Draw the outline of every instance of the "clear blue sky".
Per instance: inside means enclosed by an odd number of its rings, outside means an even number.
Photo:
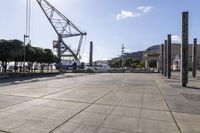
[[[121,44],[125,44],[126,51],[136,51],[143,50],[152,45],[159,44],[163,42],[163,41],[169,33],[175,35],[174,40],[178,41],[181,34],[181,11],[189,11],[190,23],[189,30],[190,28],[190,44],[195,36],[200,39],[200,0],[49,0],[54,6],[79,27],[85,30],[88,34],[86,44],[84,50],[84,60],[86,60],[89,52],[89,41],[94,41],[94,59],[108,59],[120,55],[121,48]],[[1,0],[0,7],[1,24],[0,27],[0,39],[19,39],[23,40],[23,35],[25,32],[25,8],[26,0]],[[52,41],[58,38],[35,0],[32,0],[31,35],[32,45],[48,48],[52,48]]]

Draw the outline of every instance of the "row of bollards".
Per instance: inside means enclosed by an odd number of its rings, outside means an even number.
[[[162,55],[162,75],[164,75],[166,77],[171,78],[171,35],[169,34],[167,38],[168,39],[164,41],[164,45],[163,43],[161,47]]]
[[[189,19],[188,12],[183,12],[182,15],[182,37],[181,52],[181,68],[180,66],[181,74],[181,83],[183,87],[186,87],[188,82],[188,73],[189,69],[188,64],[188,52],[189,42],[188,31]],[[170,33],[167,37],[167,40],[164,41],[164,44],[161,45],[161,49],[162,55],[161,53],[162,65],[162,75],[164,75],[166,77],[171,78],[171,69],[172,59],[171,54],[172,46],[171,39],[171,35]],[[192,73],[193,77],[196,77],[196,73],[197,55],[197,39],[195,38],[193,43],[192,52]]]

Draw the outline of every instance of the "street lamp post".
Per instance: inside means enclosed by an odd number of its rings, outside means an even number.
[[[25,61],[26,53],[26,38],[30,37],[29,36],[24,34],[24,57],[22,58],[24,58],[23,62],[24,60],[23,65],[23,71],[25,74],[25,63],[26,59]]]
[[[122,70],[124,67],[124,48],[125,50],[124,44],[122,44],[122,48],[121,55],[122,53],[121,58],[122,62],[121,66],[122,64]]]

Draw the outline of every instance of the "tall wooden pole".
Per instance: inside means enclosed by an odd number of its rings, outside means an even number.
[[[161,56],[162,68],[161,67],[162,71],[162,75],[164,75],[164,44],[162,44],[161,47]]]
[[[168,69],[167,73],[168,71],[167,75],[168,73],[168,78],[171,78],[171,36],[169,33],[168,37],[167,46],[168,51],[167,49],[168,55],[167,53],[168,58],[166,59],[168,60],[167,63],[168,61],[167,68],[168,66],[167,70]]]
[[[90,45],[90,52],[89,56],[90,54],[89,60],[89,64],[92,68],[93,64],[93,42],[91,40]]]
[[[192,73],[193,77],[196,77],[196,71],[197,57],[197,38],[194,38],[194,40],[192,50]]]
[[[189,23],[188,16],[188,12],[183,12],[182,15],[182,39],[181,54],[181,59],[182,57],[181,63],[182,61],[181,66],[181,82],[183,87],[186,87],[188,82],[188,27]]]
[[[167,74],[167,40],[165,40],[164,44],[165,42],[164,46],[164,50],[165,48],[164,53],[165,53],[164,56],[165,57],[164,60],[164,74],[166,78]]]

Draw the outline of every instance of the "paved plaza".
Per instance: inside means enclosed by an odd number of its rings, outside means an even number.
[[[199,78],[195,78],[190,77],[189,88],[183,88],[180,86],[179,75],[178,73],[172,73],[172,79],[167,79],[159,74],[120,73],[117,74],[105,73],[103,74],[68,74],[47,78],[41,78],[24,81],[16,81],[9,83],[0,84],[0,132],[5,133],[9,132],[18,133],[46,133],[50,132],[55,133],[200,133],[200,89]]]

